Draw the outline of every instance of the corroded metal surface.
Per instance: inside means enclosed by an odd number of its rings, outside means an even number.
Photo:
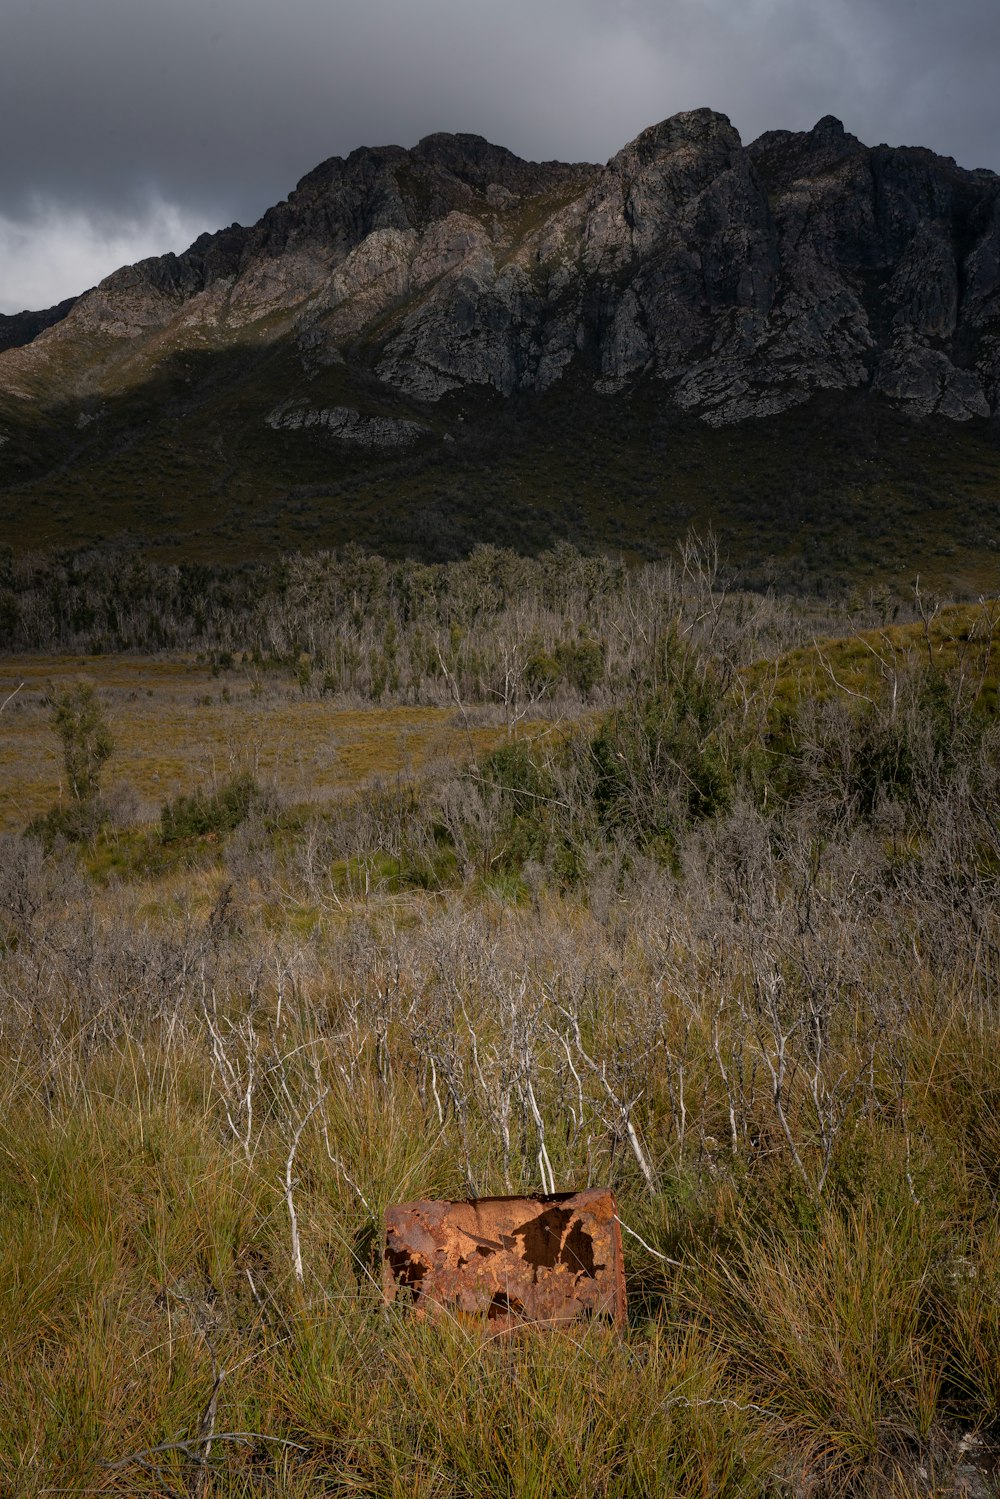
[[[442,1311],[487,1319],[501,1330],[525,1323],[556,1325],[584,1317],[603,1316],[622,1322],[626,1311],[621,1239],[615,1201],[610,1189],[593,1189],[578,1193],[528,1197],[492,1197],[463,1202],[421,1200],[391,1207],[386,1213],[383,1276],[385,1301],[409,1299],[418,1315]]]

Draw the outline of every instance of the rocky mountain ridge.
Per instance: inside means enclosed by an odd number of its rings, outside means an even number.
[[[855,575],[862,552],[869,577],[937,573],[985,587],[1000,551],[1000,178],[917,148],[866,147],[829,116],[808,132],[771,132],[745,147],[725,115],[697,109],[648,128],[605,165],[526,162],[474,135],[432,135],[413,148],[366,148],[322,163],[256,223],[201,236],[187,251],[126,266],[60,309],[0,321],[0,501],[0,548],[107,545],[213,559],[356,541],[392,552],[443,560],[485,540],[528,550],[558,541],[660,556],[688,526],[708,526],[750,563],[780,555],[790,574]]]
[[[47,328],[62,320],[79,298],[70,297],[47,309],[36,311],[27,310],[14,314],[0,314],[0,351],[25,345]]]
[[[317,410],[308,389],[321,369],[360,361],[379,386],[424,404],[469,387],[489,387],[503,395],[549,389],[575,360],[590,369],[595,390],[613,397],[650,378],[663,382],[663,398],[717,426],[771,414],[808,400],[817,390],[869,388],[923,416],[935,412],[958,420],[995,413],[1000,399],[1000,178],[915,148],[866,147],[829,116],[808,132],[772,131],[746,148],[726,116],[704,109],[673,116],[643,132],[605,166],[528,163],[476,136],[431,135],[415,148],[365,148],[321,164],[255,225],[202,236],[184,255],[154,258],[114,273],[29,342],[0,355],[0,389],[21,400],[92,399],[141,377],[160,357],[232,341],[294,339],[301,371],[301,396]]]

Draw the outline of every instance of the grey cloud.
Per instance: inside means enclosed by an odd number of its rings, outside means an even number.
[[[428,0],[41,0],[5,0],[0,57],[0,124],[7,147],[0,159],[0,215],[14,225],[45,213],[86,214],[113,241],[117,220],[135,220],[150,199],[170,205],[181,218],[214,223],[253,219],[323,158],[364,144],[411,143],[438,129],[480,132],[527,157],[604,160],[646,125],[683,108],[708,104],[729,114],[746,140],[771,127],[808,128],[822,113],[837,113],[862,140],[927,145],[969,164],[1000,168],[1000,6],[991,0],[745,0]],[[0,305],[9,302],[10,266],[0,265]]]
[[[91,214],[52,202],[34,202],[29,212],[17,220],[0,214],[0,313],[43,308],[96,283],[117,266],[135,262],[150,255],[182,251],[203,229],[217,227],[213,219],[183,213],[174,206],[150,199],[132,212]]]

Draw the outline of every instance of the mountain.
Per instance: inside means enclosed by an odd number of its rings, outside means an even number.
[[[187,252],[139,262],[50,313],[1,320],[0,379],[0,538],[19,543],[125,534],[135,542],[237,553],[286,541],[363,539],[438,556],[485,537],[533,545],[565,533],[587,542],[653,551],[683,521],[740,512],[779,550],[826,497],[837,527],[857,530],[849,509],[865,501],[897,518],[965,487],[961,544],[988,550],[1000,484],[1000,177],[918,148],[866,147],[830,116],[807,132],[771,131],[747,147],[725,116],[706,109],[676,115],[645,131],[605,165],[526,162],[474,135],[431,135],[413,148],[363,149],[322,163],[256,224],[201,236]]]
[[[77,301],[78,297],[71,297],[50,308],[40,311],[24,311],[12,315],[0,314],[0,351],[25,345],[30,342],[40,333],[65,317]]]

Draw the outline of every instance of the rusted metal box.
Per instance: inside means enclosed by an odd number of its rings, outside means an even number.
[[[530,1197],[492,1197],[466,1201],[421,1200],[390,1207],[386,1212],[383,1275],[385,1301],[410,1300],[417,1315],[440,1313],[487,1319],[501,1331],[524,1323],[554,1326],[597,1315],[623,1322],[626,1304],[620,1228],[614,1196],[609,1189],[591,1189],[580,1192]]]

